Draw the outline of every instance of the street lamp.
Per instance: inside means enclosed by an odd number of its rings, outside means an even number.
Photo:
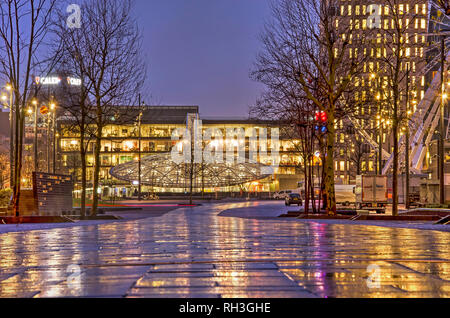
[[[50,105],[50,110],[53,117],[52,120],[52,131],[53,143],[52,141],[53,147],[53,156],[52,160],[53,164],[53,174],[57,173],[56,172],[56,134],[56,105],[53,101]]]
[[[141,151],[142,135],[141,128],[143,113],[143,109],[142,107],[144,103],[141,103],[141,96],[139,93],[138,103],[139,101],[139,106],[138,127],[138,201],[141,201],[141,194],[142,190],[141,181],[141,166],[142,162],[141,157]]]
[[[35,115],[34,122],[34,167],[35,172],[38,172],[39,170],[38,157],[38,102],[35,98],[32,103],[34,106],[34,111]]]
[[[377,117],[378,123],[384,123],[385,119],[382,119],[381,93],[381,80],[379,77],[377,81],[377,74],[375,73],[371,73],[370,75],[370,79],[375,81],[375,88],[377,92],[376,98],[378,109],[378,113]],[[382,169],[383,153],[382,155],[383,147],[383,124],[379,124],[379,138],[377,160],[378,158],[376,165],[376,171],[377,175],[381,173]]]
[[[10,119],[10,188],[14,188],[14,167],[13,169],[14,163],[14,115],[13,94],[13,88],[11,84],[6,84],[5,88],[9,93],[9,105],[4,108],[9,108],[10,112],[9,121]],[[4,95],[3,94],[2,99],[2,100],[6,102],[8,96]]]

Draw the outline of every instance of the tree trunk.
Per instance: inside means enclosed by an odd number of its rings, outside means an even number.
[[[94,172],[93,197],[93,201],[92,205],[91,216],[96,217],[98,212],[99,196],[98,190],[99,186],[99,175],[101,162],[100,161],[101,140],[102,132],[102,128],[101,125],[98,129],[95,141],[94,158],[94,165],[95,163]]]
[[[15,164],[15,171],[14,194],[13,205],[14,209],[14,213],[16,217],[20,217],[20,200],[21,182],[22,162],[23,150],[22,152],[23,144],[24,117],[23,108],[21,111],[19,105],[16,105],[16,123],[17,121],[16,128],[16,136],[15,159],[16,157]],[[16,95],[16,99],[19,100],[17,97]]]
[[[393,216],[398,216],[398,178],[399,160],[398,137],[398,118],[397,114],[398,108],[398,103],[396,98],[394,98],[394,113],[393,126],[393,130],[394,138],[393,136],[394,148],[394,152],[393,173],[392,177],[393,179],[392,183],[393,187],[393,205],[392,210]]]
[[[310,193],[309,195],[309,177],[307,160],[306,158],[304,165],[304,170],[305,182],[304,186],[305,190],[304,207],[304,213],[307,214],[309,213]]]
[[[327,214],[334,217],[337,213],[335,193],[334,154],[335,140],[336,136],[335,125],[334,111],[330,111],[328,114],[328,124],[327,126],[328,130],[327,139],[327,149],[325,161],[324,166],[324,174],[325,178],[324,182],[325,188],[325,192],[327,207],[326,205]]]
[[[85,140],[85,136],[84,115],[81,116],[83,116],[81,120],[80,131],[80,144],[81,166],[81,199],[80,214],[83,219],[86,215],[86,196],[87,180],[86,176],[87,172],[86,155]]]

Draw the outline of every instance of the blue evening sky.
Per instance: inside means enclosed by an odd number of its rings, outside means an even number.
[[[136,0],[136,15],[144,35],[144,54],[147,60],[149,77],[147,86],[153,98],[146,104],[177,105],[199,105],[202,116],[215,116],[226,117],[247,116],[249,105],[253,104],[263,87],[249,79],[249,72],[261,45],[258,38],[263,26],[264,20],[270,17],[269,0]]]

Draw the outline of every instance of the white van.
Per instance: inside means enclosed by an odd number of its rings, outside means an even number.
[[[355,205],[356,201],[355,189],[356,185],[335,185],[335,189],[336,201],[337,204],[341,204],[345,206]]]

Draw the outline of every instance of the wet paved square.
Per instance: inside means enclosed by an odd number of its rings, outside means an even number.
[[[0,297],[197,297],[266,297],[450,297],[450,233],[413,229],[379,227],[366,225],[328,224],[271,218],[241,218],[220,214],[226,210],[237,208],[256,211],[270,208],[268,202],[207,205],[195,208],[182,208],[158,217],[105,224],[0,234]]]

